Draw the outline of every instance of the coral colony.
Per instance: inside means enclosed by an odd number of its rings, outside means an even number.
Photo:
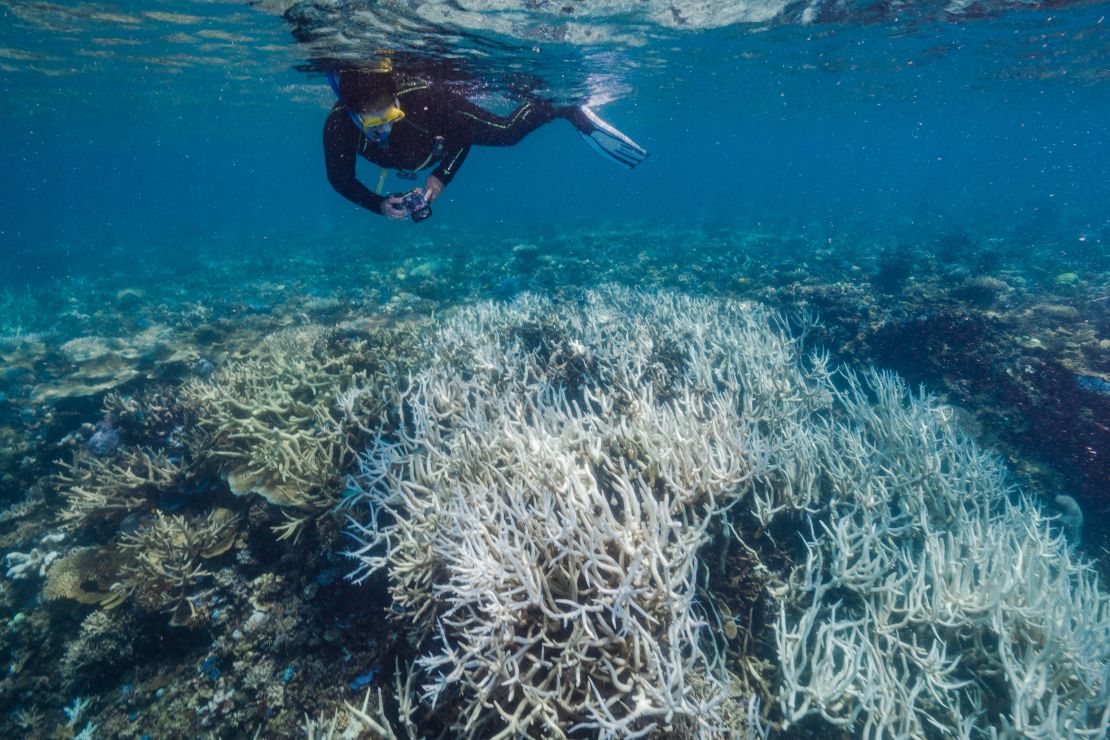
[[[437,321],[376,329],[288,328],[173,388],[104,396],[103,420],[51,478],[61,507],[53,531],[5,554],[8,584],[54,605],[80,605],[84,618],[58,646],[55,671],[71,696],[97,671],[116,676],[114,694],[14,707],[10,726],[80,735],[138,733],[176,712],[197,732],[259,731],[276,712],[310,737],[762,737],[773,731],[820,732],[831,727],[862,737],[1104,737],[1110,722],[1110,606],[1094,572],[1063,535],[1078,539],[1083,514],[1068,496],[1062,525],[1016,487],[1000,462],[960,434],[951,409],[906,387],[895,375],[834,368],[827,355],[806,348],[813,317],[786,318],[754,303],[605,287],[559,301],[523,294],[510,303],[475,303]],[[162,635],[212,635],[181,642],[194,676],[178,682],[130,668],[155,617]],[[27,615],[12,617],[8,639],[29,639]],[[35,653],[12,648],[9,683]],[[340,587],[350,592],[328,612],[317,595]],[[288,710],[289,691],[322,700]],[[326,649],[335,662],[314,668],[313,657]],[[6,516],[26,517],[31,498]]]
[[[760,706],[774,705],[782,729],[815,717],[869,736],[913,737],[936,731],[970,735],[993,727],[1014,736],[1102,735],[1110,712],[1110,609],[1087,565],[1077,563],[1031,502],[1010,490],[1001,465],[952,431],[945,408],[908,393],[894,376],[833,373],[822,356],[806,358],[776,317],[752,305],[605,290],[590,294],[581,309],[524,297],[508,308],[488,304],[461,312],[435,334],[435,359],[396,400],[397,418],[363,455],[348,498],[359,578],[387,569],[397,616],[421,642],[416,694],[401,696],[402,727],[412,726],[412,712],[450,710],[451,734],[478,737],[592,731],[607,736],[757,732]],[[773,678],[732,673],[715,622],[703,553],[715,535],[751,552],[777,607]],[[802,528],[805,553],[797,563],[773,574],[774,543],[757,533],[772,530],[780,519]]]

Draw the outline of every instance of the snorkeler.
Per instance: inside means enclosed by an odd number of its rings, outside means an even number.
[[[558,118],[567,118],[598,152],[618,164],[632,169],[647,157],[647,152],[586,107],[556,107],[541,101],[526,102],[506,117],[498,116],[471,103],[467,98],[436,85],[418,81],[399,85],[390,72],[346,69],[327,74],[338,99],[327,119],[324,131],[324,149],[328,180],[335,190],[353,203],[395,220],[411,216],[415,222],[430,215],[430,205],[453,179],[472,146],[513,146],[537,128]],[[403,179],[416,179],[416,172],[433,167],[422,190],[417,187],[405,194],[380,195],[389,169]],[[383,168],[376,188],[370,189],[356,178],[356,156],[361,156]]]

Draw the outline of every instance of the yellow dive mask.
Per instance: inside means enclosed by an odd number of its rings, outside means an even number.
[[[405,114],[397,104],[393,104],[377,115],[361,115],[353,111],[350,112],[351,117],[355,124],[361,129],[363,133],[369,135],[372,129],[379,127],[393,124],[404,118]]]

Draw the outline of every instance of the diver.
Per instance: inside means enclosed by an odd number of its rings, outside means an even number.
[[[351,202],[392,219],[411,217],[415,222],[430,215],[430,205],[453,179],[473,145],[510,147],[541,126],[558,118],[567,118],[598,152],[621,166],[633,168],[647,157],[647,151],[601,119],[587,106],[556,107],[538,99],[524,103],[507,116],[497,116],[440,85],[414,81],[398,83],[391,71],[349,68],[328,72],[328,78],[338,99],[324,126],[324,151],[328,180],[335,190]],[[380,195],[390,169],[401,179],[416,179],[416,172],[433,167],[423,186],[402,194]],[[382,168],[376,189],[368,188],[356,178],[356,157],[359,155]]]

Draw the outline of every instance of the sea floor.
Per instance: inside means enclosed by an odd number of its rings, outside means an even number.
[[[358,704],[367,686],[392,686],[394,666],[411,659],[411,648],[390,620],[386,578],[350,584],[344,516],[327,499],[341,494],[352,450],[335,450],[316,491],[303,500],[283,485],[204,474],[219,467],[218,452],[201,467],[193,427],[209,400],[199,388],[229,365],[269,352],[304,353],[300,377],[340,391],[351,377],[377,378],[385,360],[455,307],[480,300],[510,300],[527,290],[557,296],[606,283],[754,300],[791,315],[815,314],[819,320],[808,341],[847,366],[890,368],[958,409],[964,431],[1005,460],[1019,482],[1052,513],[1071,510],[1059,497],[1071,497],[1086,515],[1081,551],[1110,573],[1110,496],[1110,265],[1096,239],[1064,245],[954,231],[915,241],[878,235],[830,235],[812,227],[789,233],[722,227],[711,230],[578,230],[528,241],[514,236],[459,238],[427,224],[418,244],[388,250],[339,239],[307,242],[276,238],[266,251],[203,240],[164,251],[111,247],[72,265],[64,277],[12,276],[0,292],[0,541],[9,575],[0,582],[0,653],[0,735],[70,738],[92,723],[101,737],[278,736],[301,734],[305,718],[329,717],[347,701]],[[153,518],[165,521],[165,538],[198,538],[188,563],[196,577],[137,586],[137,532]],[[89,502],[106,476],[140,476],[129,502],[105,513]],[[108,582],[129,573],[133,589],[120,597]],[[290,411],[288,434],[313,433]],[[316,326],[337,330],[321,341]],[[276,349],[272,336],[295,337]]]

